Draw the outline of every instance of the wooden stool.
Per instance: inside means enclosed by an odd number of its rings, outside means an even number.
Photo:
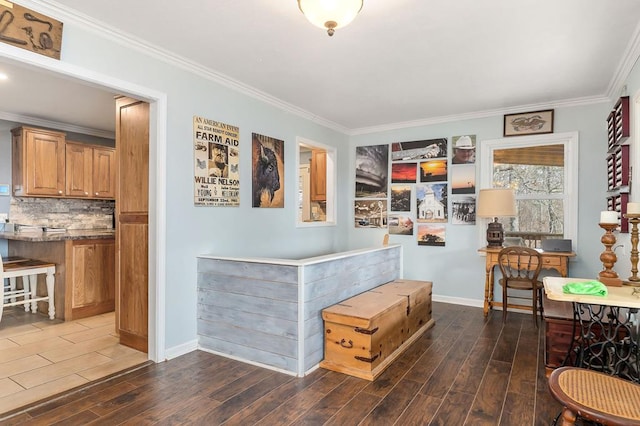
[[[612,426],[629,426],[640,425],[640,385],[609,375],[591,370],[573,367],[562,367],[553,371],[549,378],[549,389],[554,398],[563,405],[563,409],[560,421],[561,426],[574,425],[577,417]]]
[[[15,257],[10,257],[5,260],[0,256],[0,295],[0,320],[2,319],[3,309],[5,307],[20,305],[24,306],[25,311],[35,313],[37,312],[37,301],[46,301],[48,304],[48,310],[49,318],[53,320],[55,316],[54,294],[55,276],[55,264],[32,259],[28,259]],[[47,295],[43,296],[37,296],[37,275],[44,274],[45,276]],[[21,277],[23,282],[23,289],[19,290],[16,287],[16,278]],[[5,291],[4,279],[9,279],[9,286]]]

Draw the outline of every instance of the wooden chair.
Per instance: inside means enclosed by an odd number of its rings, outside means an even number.
[[[4,261],[0,255],[0,278],[2,282],[0,286],[0,320],[1,322],[4,307],[23,305],[26,312],[37,312],[37,301],[44,301],[48,302],[48,314],[50,319],[55,319],[54,292],[54,284],[55,264],[32,259],[20,258],[8,258]],[[37,296],[37,275],[45,274],[47,295],[43,296]],[[23,289],[17,289],[16,281],[18,277],[22,278]],[[9,284],[5,286],[5,279],[8,279]]]
[[[567,426],[574,425],[578,417],[607,426],[640,426],[640,385],[603,373],[591,370],[573,367],[562,367],[553,371],[549,378],[549,390],[553,397],[564,406],[560,415],[554,420],[554,425]]]
[[[540,305],[539,300],[542,300],[542,292],[543,284],[538,279],[542,264],[539,252],[531,248],[518,246],[510,246],[501,250],[498,255],[498,264],[502,273],[502,278],[498,281],[502,287],[503,322],[506,322],[507,312],[507,307],[512,307],[528,309],[528,306],[508,304],[508,297],[507,288],[522,290],[531,290],[532,294],[532,309],[534,322],[537,328],[538,322],[537,312]]]

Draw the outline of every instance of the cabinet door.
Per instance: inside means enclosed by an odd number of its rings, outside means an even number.
[[[115,150],[108,148],[93,147],[93,192],[92,197],[101,198],[115,198],[116,173],[115,170],[116,165],[115,158]]]
[[[149,104],[129,98],[118,98],[116,102],[116,156],[117,162],[116,243],[116,325],[121,344],[146,352],[148,348],[148,235],[149,147]]]
[[[92,185],[92,148],[78,144],[66,143],[66,195],[76,197],[90,197]]]
[[[322,151],[317,151],[313,150],[312,154],[310,170],[310,183],[311,201],[326,201],[326,152]]]
[[[56,196],[63,195],[65,188],[65,139],[63,135],[57,133],[41,132],[26,130],[24,135],[25,139],[25,148],[24,167],[26,172],[24,185],[26,195],[39,195]]]
[[[70,252],[67,259],[68,276],[68,284],[72,287],[67,289],[66,303],[70,303],[69,319],[76,319],[113,311],[115,304],[115,240],[78,240],[71,242]]]

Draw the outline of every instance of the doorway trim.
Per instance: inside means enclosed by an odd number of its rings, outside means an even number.
[[[166,275],[165,271],[166,249],[166,196],[166,138],[167,116],[167,97],[166,93],[108,76],[82,67],[48,58],[0,42],[0,59],[12,61],[52,73],[80,80],[93,86],[148,102],[150,106],[149,151],[149,228],[149,270],[148,293],[149,327],[148,356],[150,360],[156,362],[165,361],[165,297]]]

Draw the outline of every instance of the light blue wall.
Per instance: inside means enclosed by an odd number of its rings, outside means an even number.
[[[354,229],[353,217],[355,146],[444,137],[463,134],[476,134],[479,141],[502,137],[502,116],[440,124],[351,137],[319,125],[172,65],[102,37],[71,22],[65,22],[65,35],[62,61],[167,94],[168,103],[166,169],[167,186],[166,199],[166,348],[172,348],[196,339],[196,255],[207,254],[304,258],[317,253],[350,249],[380,244],[384,231]],[[599,212],[605,208],[606,173],[606,138],[604,121],[610,106],[603,104],[580,107],[556,109],[555,132],[580,131],[580,192],[579,221],[580,244],[577,260],[571,264],[572,275],[593,276],[599,271],[600,231],[596,224]],[[418,247],[414,238],[392,237],[391,241],[404,245],[404,277],[412,279],[426,279],[434,282],[434,295],[479,301],[483,298],[484,259],[477,255],[479,229],[474,226],[455,226],[448,223],[446,247]],[[193,141],[192,118],[197,115],[238,126],[240,131],[241,206],[237,208],[195,207],[193,203]],[[296,228],[296,198],[295,141],[298,136],[338,148],[337,227]],[[285,209],[253,209],[250,202],[251,162],[250,144],[252,131],[285,140]],[[0,141],[0,180],[4,179],[6,157],[3,136]],[[202,54],[216,54],[212,48]],[[638,87],[636,76],[633,86]]]
[[[574,276],[595,276],[602,266],[599,262],[601,229],[597,225],[599,212],[606,208],[605,196],[606,190],[606,166],[605,157],[607,141],[604,122],[608,112],[608,104],[555,109],[554,132],[579,131],[579,205],[578,229],[580,244],[577,257],[570,265],[570,273]],[[485,258],[478,255],[477,250],[483,240],[485,226],[453,225],[449,222],[446,227],[446,247],[417,246],[416,236],[391,235],[390,241],[404,245],[404,278],[433,281],[433,295],[448,298],[473,299],[477,302],[482,300],[484,296]],[[503,115],[493,117],[447,123],[359,136],[351,138],[350,162],[355,162],[355,146],[438,138],[469,134],[475,134],[480,144],[485,140],[503,138]],[[349,229],[349,244],[356,246],[377,243],[386,231],[351,227]],[[351,201],[354,195],[354,177],[352,171],[349,177]],[[480,185],[478,164],[476,186]],[[350,212],[350,222],[354,215]]]

